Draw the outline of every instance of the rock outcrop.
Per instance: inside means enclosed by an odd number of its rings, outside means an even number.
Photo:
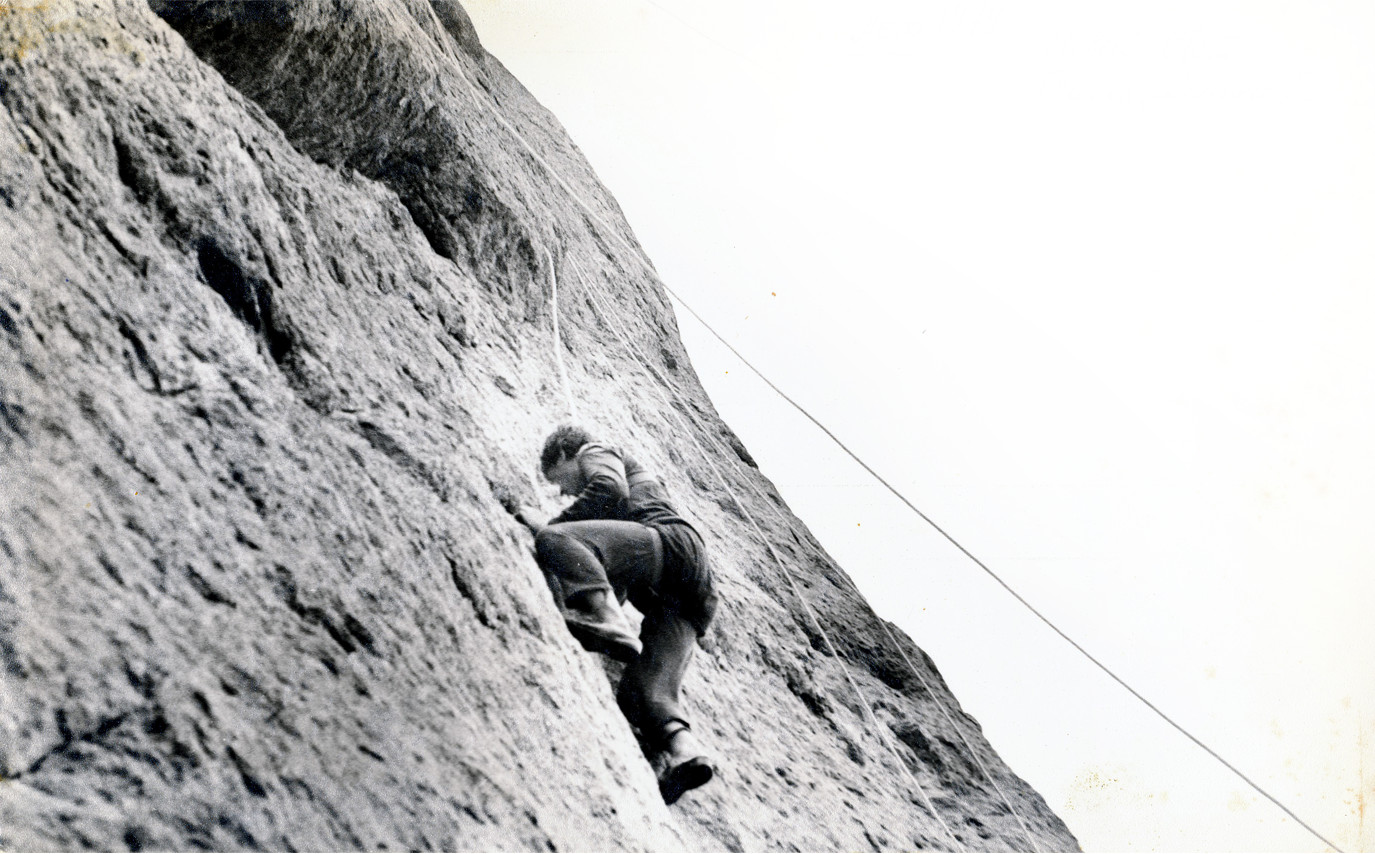
[[[1061,820],[1001,762],[919,649],[879,620],[786,506],[709,404],[680,343],[669,304],[616,205],[561,128],[480,45],[462,9],[447,0],[204,3],[56,1],[0,3],[0,656],[0,847],[15,849],[947,849],[1008,849],[1077,847]],[[501,490],[554,509],[534,478],[539,440],[569,412],[550,331],[557,310],[574,406],[583,422],[654,467],[707,536],[723,604],[684,687],[699,734],[722,758],[718,779],[669,808],[612,696],[616,669],[571,640],[532,557],[530,537],[499,504]],[[795,590],[748,519],[752,517],[797,580]]]

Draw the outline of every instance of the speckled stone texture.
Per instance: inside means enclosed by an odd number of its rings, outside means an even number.
[[[621,212],[560,127],[480,45],[461,7],[441,0],[174,3],[22,1],[0,5],[0,668],[0,847],[8,849],[953,849],[914,783],[968,849],[1076,849],[1066,826],[998,758],[919,649],[881,623],[786,506],[712,408],[689,365],[663,287],[641,262]],[[583,651],[567,633],[521,529],[500,506],[503,490],[553,512],[557,502],[535,479],[539,440],[568,413],[551,340],[551,274],[558,274],[563,354],[582,421],[656,470],[707,538],[724,602],[684,687],[698,735],[722,758],[718,779],[669,808],[659,798],[652,770],[612,699],[617,668]],[[736,493],[790,569],[835,647],[829,647],[730,493]],[[1029,824],[1030,842],[974,757]],[[847,671],[873,707],[873,720],[847,681]]]

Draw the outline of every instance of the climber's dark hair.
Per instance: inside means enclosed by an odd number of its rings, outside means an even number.
[[[559,461],[561,454],[564,459],[571,459],[585,445],[592,441],[590,434],[584,429],[575,425],[560,425],[545,440],[540,460],[541,472],[547,472]]]

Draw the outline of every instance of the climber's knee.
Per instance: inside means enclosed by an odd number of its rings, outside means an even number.
[[[541,565],[548,565],[567,552],[569,538],[567,534],[559,530],[557,526],[546,526],[535,537],[535,550],[537,559]]]

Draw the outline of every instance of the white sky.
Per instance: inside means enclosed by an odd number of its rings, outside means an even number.
[[[1375,797],[1375,447],[1375,3],[817,2],[813,0],[464,0],[485,44],[563,123],[622,205],[663,278],[765,372],[1092,653],[1346,850],[1375,850],[1375,816],[1364,822],[1363,798]],[[680,311],[685,341],[715,403],[792,505],[876,606],[927,650],[997,750],[1069,824],[1087,850],[1323,850],[1319,843],[1094,669],[791,411]]]

